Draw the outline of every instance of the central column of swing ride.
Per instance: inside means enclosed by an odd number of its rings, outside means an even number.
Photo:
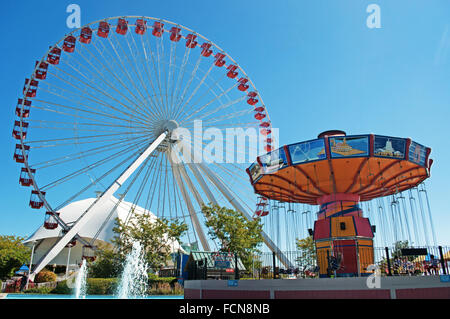
[[[227,124],[237,125],[232,122],[226,123],[235,117],[235,121],[243,119],[243,115],[255,112],[256,126],[266,138],[265,143],[266,143],[265,150],[269,152],[272,148],[271,143],[275,142],[271,136],[271,124],[266,110],[261,98],[255,89],[253,84],[242,69],[237,65],[235,61],[220,48],[209,40],[191,30],[168,21],[154,18],[133,16],[134,17],[122,17],[110,18],[100,21],[93,22],[77,30],[75,30],[58,42],[58,44],[50,48],[47,53],[41,61],[37,61],[31,80],[25,82],[23,99],[20,98],[16,109],[16,114],[20,117],[20,121],[16,121],[13,132],[13,137],[21,141],[16,146],[16,151],[14,157],[17,163],[23,163],[25,167],[22,170],[20,182],[23,186],[33,186],[32,197],[30,200],[30,207],[38,209],[45,206],[47,213],[53,221],[61,226],[62,230],[62,235],[57,241],[35,265],[30,276],[32,278],[59,254],[67,245],[75,240],[81,241],[87,247],[93,247],[94,239],[89,242],[84,238],[79,235],[80,230],[84,228],[95,215],[97,210],[104,204],[111,199],[118,189],[119,190],[138,168],[142,167],[147,164],[147,160],[151,157],[164,153],[169,164],[173,175],[173,182],[179,189],[173,188],[180,192],[192,223],[195,232],[204,250],[210,251],[211,247],[205,235],[191,199],[189,192],[193,195],[195,201],[200,208],[204,203],[202,196],[197,188],[197,184],[211,204],[220,204],[217,196],[221,196],[223,201],[227,202],[235,209],[240,212],[249,220],[253,219],[255,215],[249,213],[248,204],[244,202],[240,203],[245,199],[238,197],[236,190],[231,189],[220,175],[203,162],[199,163],[184,162],[168,145],[172,146],[180,142],[186,149],[190,149],[191,145],[175,138],[173,134],[176,130],[184,122],[178,122],[181,115],[179,109],[175,109],[175,115],[173,118],[165,116],[151,120],[147,120],[154,126],[148,129],[151,133],[145,132],[146,136],[152,136],[151,142],[144,141],[143,149],[137,156],[107,188],[105,188],[89,207],[85,209],[76,221],[69,225],[59,215],[58,210],[64,206],[61,204],[54,210],[45,197],[46,193],[43,188],[39,188],[35,176],[36,169],[28,161],[28,153],[30,150],[30,144],[34,145],[34,151],[38,153],[40,144],[48,146],[48,140],[25,141],[28,123],[23,120],[29,117],[30,106],[35,111],[53,111],[52,107],[66,108],[94,114],[91,110],[87,110],[88,104],[92,101],[99,103],[96,97],[89,93],[89,90],[99,91],[99,89],[90,85],[86,88],[83,95],[78,95],[82,98],[78,103],[78,109],[64,105],[58,99],[60,98],[71,101],[72,100],[64,96],[64,92],[59,89],[57,95],[52,87],[54,81],[64,81],[65,86],[68,84],[79,90],[79,89],[59,76],[54,77],[49,68],[50,64],[54,66],[58,72],[65,72],[55,66],[64,61],[61,57],[62,50],[68,53],[68,57],[75,52],[76,36],[79,32],[79,40],[83,45],[88,45],[93,41],[96,50],[93,31],[97,30],[97,35],[102,38],[108,38],[108,34],[111,26],[110,21],[117,20],[116,33],[127,36],[127,31],[129,26],[135,26],[136,34],[142,35],[146,32],[147,28],[151,29],[152,34],[162,40],[162,35],[164,32],[164,23],[174,26],[170,30],[170,40],[172,41],[170,54],[169,71],[168,80],[170,77],[170,72],[172,64],[172,55],[173,43],[178,42],[182,38],[186,39],[186,48],[191,49],[201,45],[194,40],[198,37],[206,41],[201,46],[202,50],[199,59],[192,72],[191,78],[182,93],[182,98],[184,99],[202,57],[208,57],[213,53],[212,49],[216,49],[215,60],[201,80],[197,79],[200,82],[190,95],[189,99],[182,105],[186,105],[197,92],[204,83],[206,78],[214,65],[220,68],[225,65],[228,71],[226,74],[227,78],[233,79],[237,79],[236,84],[224,91],[219,85],[217,80],[214,84],[218,86],[222,92],[218,95],[212,89],[208,87],[209,90],[214,93],[215,97],[198,109],[193,109],[193,114],[189,114],[187,118],[192,120],[192,116],[202,111],[207,113],[202,116],[207,118],[220,110],[224,110],[221,116],[216,117],[216,119],[207,121],[220,123],[218,125],[224,126]],[[101,60],[94,56],[95,60],[103,64],[104,69],[110,71],[115,78],[114,81],[121,85],[131,94],[129,98],[115,88],[112,82],[102,79],[108,87],[112,89],[127,101],[138,106],[133,100],[137,98],[128,88],[123,82],[112,73],[109,67],[109,61],[106,66]],[[264,231],[262,234],[264,243],[277,257],[281,263],[288,268],[293,268],[293,264],[274,243]],[[100,92],[113,101],[122,105],[125,109],[121,110],[115,106],[110,105],[103,101],[101,104],[110,108],[115,112],[128,116],[131,109],[108,93]],[[55,102],[33,99],[36,95],[37,88],[39,83],[47,85],[51,90],[44,90],[42,94],[45,92],[44,96],[58,96]],[[247,104],[253,107],[247,110],[238,110],[233,113],[226,113],[232,111],[224,109],[232,106],[243,99],[247,99]],[[230,100],[229,93],[232,88],[236,88],[245,95],[235,100]],[[125,67],[124,62],[120,60],[120,56],[111,42],[110,43],[117,57],[120,61],[119,67],[122,68],[122,72],[126,72],[128,79],[131,79]],[[224,96],[228,97],[229,102],[225,103],[221,102],[218,107],[214,106],[215,101]],[[69,179],[65,176],[60,180],[47,184],[44,188],[48,185],[54,186],[63,183]],[[136,74],[142,82],[142,78],[139,71],[139,67],[136,60],[133,62],[137,64],[133,66]],[[66,204],[90,187],[85,188],[62,203]],[[189,168],[195,178],[196,184],[194,184],[185,167]],[[74,137],[59,139],[62,140],[73,140],[77,141],[82,138],[77,135]],[[125,20],[128,18],[133,18],[137,19],[135,25],[130,24]],[[104,60],[105,59],[106,49],[102,44],[103,50],[98,52]],[[164,104],[161,92],[161,104],[158,109],[164,114]],[[143,42],[142,44],[146,61],[150,61]],[[95,163],[87,166],[86,172],[99,165]],[[100,72],[91,64],[93,76],[99,77],[93,72]],[[30,101],[41,103],[46,107],[32,105]],[[179,71],[181,74],[181,69],[185,67],[187,61],[183,56],[183,64]],[[181,30],[186,30],[191,33],[185,36],[180,33]],[[64,77],[77,78],[72,74],[64,73]],[[138,93],[144,98],[141,93],[136,84],[132,83]],[[146,25],[147,21],[153,21],[154,23],[152,27]],[[153,104],[153,98],[150,94],[148,103]],[[44,118],[38,122],[45,123],[51,123]],[[125,195],[120,194],[118,202],[122,201]],[[69,115],[58,110],[56,113],[66,116]],[[97,111],[95,114],[106,116],[105,113]],[[129,47],[132,57],[136,59],[131,47]],[[70,65],[71,68],[82,75],[80,71]],[[158,77],[160,70],[160,61],[158,60]],[[45,79],[48,71],[51,78]],[[142,142],[143,135],[137,135]],[[158,47],[157,53],[159,59],[160,49]],[[73,121],[74,125],[78,126],[79,122]],[[57,160],[47,160],[47,164]],[[229,60],[228,65],[226,65],[225,57]],[[146,111],[145,108],[139,107],[139,110]],[[239,70],[241,77],[236,78]],[[262,105],[257,105],[258,101],[258,97]],[[46,81],[38,82],[35,78]],[[216,188],[216,195],[211,187]],[[63,41],[61,48],[57,46]],[[154,52],[150,52],[152,60]],[[221,170],[225,171],[222,167],[216,166]],[[93,148],[84,153],[92,152]],[[210,104],[213,109],[207,109]],[[106,175],[110,174],[111,170],[104,174]],[[114,211],[117,207],[118,203],[114,206]],[[145,90],[147,90],[146,86],[142,83]],[[83,55],[82,58],[89,62]],[[212,185],[208,186],[207,180]],[[125,38],[129,46],[128,38]],[[117,120],[121,117],[113,117]],[[242,169],[244,176],[246,171]],[[76,79],[87,86],[84,82]],[[93,25],[99,24],[97,28]],[[117,43],[120,44],[118,39],[116,38]],[[166,109],[167,113],[172,112]],[[112,115],[106,118],[113,118]],[[93,136],[86,136],[87,139]],[[154,98],[157,99],[156,92]],[[160,116],[160,112],[155,114]],[[149,146],[144,146],[147,142]],[[164,183],[164,193],[166,186]],[[131,133],[138,134],[136,131]],[[183,100],[181,100],[179,108]],[[219,122],[223,121],[223,125]],[[27,178],[24,174],[28,174]],[[131,37],[134,43],[134,38]],[[128,63],[131,63],[128,58]],[[148,112],[145,113],[150,116]]]

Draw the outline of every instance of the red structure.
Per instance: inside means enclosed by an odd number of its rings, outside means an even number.
[[[374,228],[364,216],[358,202],[398,193],[416,186],[429,177],[432,160],[428,158],[432,150],[408,139],[375,135],[363,135],[347,136],[345,132],[335,130],[321,133],[317,139],[285,146],[261,156],[247,170],[255,192],[264,198],[285,202],[321,205],[313,228],[310,232],[315,242],[320,276],[325,277],[334,274],[338,276],[357,276],[370,274],[366,267],[374,262],[373,246]],[[262,122],[260,126],[264,129],[267,122]],[[271,140],[266,143],[270,148]]]

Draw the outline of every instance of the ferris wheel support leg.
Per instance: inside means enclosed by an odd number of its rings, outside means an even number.
[[[145,160],[164,140],[169,133],[164,132],[144,150],[132,164],[126,168],[118,178],[93,202],[71,227],[66,234],[62,236],[38,262],[30,276],[33,280],[36,274],[40,271],[59,254],[61,250],[71,241],[93,216],[95,213],[94,207],[101,205],[110,199],[110,198]]]
[[[234,197],[226,186],[209,168],[202,164],[198,164],[201,170],[205,173],[208,178],[218,189],[226,198],[229,202],[236,210],[241,212],[247,220],[251,220],[252,218],[251,216],[245,209]],[[271,240],[267,234],[262,230],[263,241],[271,251],[275,253],[280,262],[287,268],[294,268],[294,266],[289,260],[281,251]]]
[[[200,172],[196,164],[188,163],[187,164],[193,173],[196,179],[200,185],[203,191],[206,195],[210,203],[214,205],[218,205],[218,203],[213,194],[207,185]]]
[[[180,164],[173,163],[170,154],[168,157],[171,164],[176,181],[181,192],[183,198],[187,206],[191,219],[193,225],[202,246],[205,251],[211,251],[207,240],[199,221],[183,181],[181,174]],[[194,191],[194,196],[196,196],[195,193]]]

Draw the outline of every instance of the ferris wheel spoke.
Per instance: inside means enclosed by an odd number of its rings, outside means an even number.
[[[134,54],[132,49],[128,40],[128,32],[125,36],[132,60],[132,62],[128,57],[128,56],[123,49],[119,41],[118,43],[122,51],[128,62],[132,67],[134,71],[134,72],[138,78],[142,87],[146,93],[148,98],[144,97],[143,96],[143,101],[144,101],[148,100],[149,102],[153,99],[151,97],[152,95],[149,91],[144,81],[140,70],[141,68],[138,64],[136,57]],[[135,43],[133,36],[130,37],[132,38],[134,43]],[[153,116],[157,116],[154,113]]]
[[[121,138],[114,137],[116,138],[98,140],[81,142],[77,141],[70,143],[65,142],[61,143],[46,144],[38,145],[33,145],[32,147],[33,149],[42,148],[57,147],[61,146],[66,147],[70,145],[80,145],[87,144],[100,143],[113,141],[130,140],[134,140],[129,136]],[[138,136],[142,135],[148,138],[150,137],[148,134],[144,133],[140,134],[135,134]],[[27,142],[24,142],[24,145],[27,145]]]
[[[67,72],[60,68],[55,65],[55,69],[76,80],[85,86],[86,86],[99,93],[109,99],[121,105],[130,111],[134,111],[129,106],[123,103],[109,94],[102,88],[98,87],[99,80],[122,97],[135,106],[140,107],[135,102],[131,101],[128,97],[124,95],[111,84],[102,76],[97,74],[101,74],[95,66],[86,58],[84,56],[80,51],[78,56],[80,56],[89,63],[91,67],[90,69],[91,75],[95,76],[96,82],[94,82],[94,79],[89,79],[87,75],[86,75],[71,63],[69,63],[69,59],[64,61],[65,64],[77,73],[82,76],[83,79],[78,78],[72,73]],[[92,71],[95,69],[96,73]],[[76,59],[71,57],[70,59]]]
[[[111,87],[122,96],[129,102],[134,105],[140,110],[146,113],[149,112],[154,116],[154,112],[149,108],[144,105],[142,106],[139,105],[141,102],[133,93],[130,89],[116,74],[116,73],[111,70],[111,67],[107,65],[102,61],[108,61],[103,54],[98,48],[93,41],[93,46],[96,50],[102,56],[103,60],[99,60],[88,48],[87,50],[98,62],[98,63],[102,65],[104,69],[108,71],[108,73],[112,75],[115,80],[136,100],[134,101],[131,100],[118,90],[114,84],[109,81],[106,81],[105,77],[99,77],[108,85],[106,86]],[[102,46],[105,47],[101,41]]]
[[[84,136],[80,136],[61,138],[56,139],[36,140],[32,141],[28,141],[23,144],[31,145],[29,144],[42,143],[48,142],[63,141],[68,141],[72,140],[85,139],[103,137],[117,136],[124,135],[130,135],[137,134],[134,132],[119,132],[121,133],[107,134],[96,135]]]
[[[154,91],[156,92],[155,86],[152,79],[151,72],[148,68],[149,65],[152,65],[155,76],[156,85],[158,89],[159,95],[159,114],[162,118],[166,117],[166,113],[167,111],[168,105],[164,103],[163,94],[161,84],[161,80],[160,61],[158,49],[157,48],[157,53],[158,67],[156,67],[154,50],[152,50],[151,42],[150,37],[150,33],[146,33],[148,34],[144,37],[144,35],[141,43],[148,53],[146,57],[146,61],[150,62],[148,56],[149,54],[152,63],[146,63],[148,75],[151,80],[151,84]]]
[[[152,107],[152,113],[154,117],[161,116],[160,111],[161,111],[157,106],[158,103],[152,98],[154,94],[150,94],[148,86],[145,82],[150,82],[151,87],[153,92],[156,94],[156,91],[153,84],[153,80],[150,74],[147,69],[147,64],[146,51],[143,45],[143,35],[141,38],[141,44],[142,44],[145,57],[142,57],[141,49],[139,51],[138,46],[133,35],[130,35],[137,53],[136,57],[133,54],[134,61],[138,71],[139,71],[139,76],[141,83],[148,95],[148,100]],[[139,67],[137,61],[137,55],[139,55],[143,61],[143,67]],[[145,76],[146,73],[148,81],[143,80],[143,77],[139,70],[144,68],[143,72]],[[130,51],[133,55],[130,45],[129,46]],[[128,33],[126,37],[128,43]]]
[[[153,190],[151,189],[155,186],[154,179],[154,174],[155,175],[157,171],[156,166],[157,166],[157,162],[159,158],[159,156],[153,158],[151,165],[151,169],[150,172],[149,177],[150,182],[148,184],[148,190],[146,195],[146,199],[144,207],[145,210],[150,211],[151,211],[152,204],[151,201],[151,195],[155,193],[151,191]],[[151,176],[153,176],[153,177],[150,177]]]
[[[105,178],[120,167],[121,167],[126,163],[130,161],[130,159],[134,158],[139,155],[142,151],[143,150],[139,149],[138,150],[117,164],[112,168],[106,172],[101,176],[94,181],[90,183],[69,198],[58,206],[56,210],[56,211],[64,207],[89,189],[93,186],[98,184],[101,180]],[[113,157],[116,159],[117,155]],[[106,160],[111,160],[111,158],[110,158]]]
[[[172,113],[174,113],[173,117],[175,118],[180,114],[178,113],[183,112],[184,108],[187,106],[190,101],[201,87],[204,83],[214,66],[214,64],[211,64],[208,70],[204,75],[200,81],[191,93],[191,94],[187,100],[182,104],[180,101],[180,107]]]
[[[125,191],[121,196],[125,197],[130,190],[137,181],[143,171],[147,167],[144,175],[144,182],[141,183],[139,184],[139,188],[135,197],[131,204],[129,211],[125,220],[125,224],[127,224],[130,219],[131,215],[135,213],[135,211],[140,195],[141,190],[146,177],[150,166],[148,168],[147,163],[150,161],[151,157],[147,157],[136,173],[134,173],[134,177],[133,178],[125,190]]]
[[[163,91],[163,81],[162,79],[164,78],[162,74],[164,69],[165,69],[164,64],[163,65],[163,67],[161,67],[162,62],[163,64],[164,62],[164,57],[163,42],[164,32],[159,39],[159,44],[157,39],[155,42],[157,58],[158,72],[157,71],[158,79],[158,86],[160,94],[161,100],[162,105],[164,105],[164,116],[167,117],[168,110],[168,106],[165,102]],[[147,34],[148,38],[149,34]],[[160,53],[161,50],[161,55]]]
[[[48,93],[61,98],[71,101],[71,102],[81,106],[85,105],[87,104],[82,104],[80,101],[84,100],[93,102],[93,103],[102,105],[108,108],[123,114],[123,115],[128,116],[131,118],[136,118],[136,117],[135,115],[125,112],[111,105],[101,101],[97,99],[92,99],[84,95],[77,94],[72,91],[62,88],[53,84],[49,84],[48,82],[46,83],[47,87],[55,89],[54,90],[54,91],[44,89],[46,88],[41,88],[41,90]],[[64,96],[62,93],[67,93],[79,98],[79,101],[75,101]],[[145,121],[142,117],[137,117],[140,121],[141,120]],[[79,90],[82,94],[86,93],[85,91]]]
[[[54,181],[50,182],[44,186],[40,188],[44,190],[47,190],[63,182],[70,180],[70,179],[79,175],[93,168],[97,168],[102,165],[107,163],[128,152],[139,148],[139,143],[134,143],[134,144],[116,153],[117,154],[107,156],[93,163],[87,165],[70,173],[65,175],[65,176]]]
[[[244,95],[236,99],[220,105],[218,107],[211,111],[206,113],[201,116],[196,118],[198,120],[200,120],[215,114],[218,112],[230,107],[244,100],[245,100],[246,96]]]
[[[172,110],[176,102],[176,98],[175,100],[173,99],[179,95],[178,91],[184,77],[186,66],[189,59],[190,54],[190,50],[189,50],[186,45],[185,50],[183,57],[181,66],[178,72],[177,80],[173,90],[172,89],[170,108],[171,106]]]
[[[110,69],[120,70],[124,72],[122,67],[116,58],[113,56],[109,59],[104,56],[102,52],[97,47],[94,41],[93,45],[94,47],[97,51],[102,57],[103,61],[105,61],[108,65],[108,66],[104,64],[101,60],[100,62],[103,66],[113,77],[135,100],[133,103],[138,109],[145,113],[149,112],[152,113],[152,111],[147,107],[145,107],[145,102],[142,106],[142,101],[138,98],[136,96],[133,92],[128,85],[126,85],[118,75]],[[118,68],[110,65],[108,61],[115,62],[115,64],[119,66]],[[105,51],[106,49],[102,41],[98,42],[101,44]]]
[[[153,81],[152,73],[149,68],[150,62],[149,54],[153,62],[153,53],[150,44],[148,50],[146,44],[146,37],[142,36],[141,38],[141,42],[143,57],[141,52],[141,59],[143,59],[143,63],[147,78],[148,78],[153,92],[155,93],[155,101],[151,96],[151,100],[154,108],[154,112],[156,113],[156,117],[162,118],[164,111],[162,98],[161,94],[159,97],[159,101],[157,101],[156,94],[157,90]],[[156,69],[153,73],[154,74],[156,73]],[[138,50],[139,53],[142,50]]]
[[[50,108],[50,106],[58,107],[73,110],[77,112],[81,112],[88,113],[92,115],[97,115],[111,119],[126,122],[145,125],[146,127],[146,123],[142,123],[110,115],[105,113],[95,112],[74,107],[42,100],[35,99],[32,101],[42,103],[47,107],[38,106],[33,104],[34,105],[29,106],[34,109],[38,109],[46,112],[50,112],[55,113],[59,115],[68,116],[76,118],[98,122],[99,120],[98,118],[94,118],[90,117],[82,116],[76,113],[70,113]],[[109,124],[113,126],[118,124],[115,122],[106,122],[104,119],[100,122],[105,125]]]
[[[129,98],[116,88],[114,84],[110,83],[107,79],[107,77],[103,76],[96,66],[91,63],[80,51],[78,56],[80,56],[91,65],[90,72],[98,81],[94,82],[90,79],[77,68],[71,64],[66,61],[65,62],[69,67],[82,76],[86,80],[82,80],[74,76],[73,74],[66,72],[59,68],[55,67],[57,69],[75,79],[85,85],[100,93],[111,100],[123,106],[127,110],[133,113],[135,113],[134,109],[115,98],[110,94],[108,94],[104,89],[100,89],[96,86],[101,82],[118,94],[118,95],[126,100],[131,104],[140,109],[146,111],[140,107],[137,103],[129,99]],[[89,49],[85,51],[90,53]],[[71,57],[72,60],[76,58]],[[97,72],[93,72],[94,69]]]
[[[149,190],[149,195],[151,194],[150,200],[149,202],[149,206],[152,207],[154,196],[156,192],[156,188],[158,184],[158,178],[160,173],[160,169],[159,168],[162,162],[162,156],[159,156],[159,164],[156,164],[157,167],[155,169],[152,180],[151,184],[149,184],[153,186],[152,189]],[[157,212],[159,213],[159,208],[158,206]]]
[[[200,64],[202,60],[202,55],[199,55],[193,70],[192,69],[191,74],[188,81],[184,87],[182,94],[176,98],[176,106],[174,106],[176,113],[178,113],[178,110],[182,104],[189,89],[191,85],[193,80],[195,79],[197,71],[198,71]]]
[[[200,107],[185,118],[184,122],[188,121],[189,120],[194,116],[200,112],[201,112],[207,107],[219,99],[224,96],[234,88],[237,86],[237,83],[233,85],[233,86],[216,96],[205,104]],[[221,104],[215,111],[211,111],[202,117],[203,118],[206,116],[210,115],[218,111],[222,108],[224,104]],[[245,98],[245,96],[235,100],[236,102],[234,103],[237,103]]]
[[[115,139],[113,143],[112,143],[85,150],[75,153],[70,154],[52,159],[44,161],[34,164],[29,164],[30,168],[39,169],[43,169],[48,167],[66,163],[84,157],[95,155],[101,152],[108,151],[115,149],[121,148],[132,144],[136,144],[138,142],[144,142],[147,137],[142,137],[140,138],[134,139],[130,141],[129,139],[116,141]]]
[[[208,123],[206,124],[220,122],[224,120],[229,120],[233,119],[240,118],[253,112],[253,110],[249,108],[243,110],[225,114],[220,116],[215,116],[215,117],[204,120],[203,119],[204,118],[196,118],[198,119],[202,119],[202,123]],[[236,123],[239,124],[244,124],[248,125],[249,124],[254,124],[251,126],[255,127],[256,120],[255,122],[248,123],[250,122],[244,123]]]
[[[197,98],[195,102],[192,102],[189,108],[186,104],[187,109],[182,113],[181,114],[186,117],[189,113],[193,111],[195,107],[202,104],[203,99],[205,98],[212,93],[213,96],[214,94],[215,99],[207,103],[207,106],[226,95],[233,87],[229,90],[228,89],[226,93],[220,85],[220,80],[219,78],[216,80],[210,85],[206,82],[204,82],[205,87],[206,85],[207,90],[204,90],[205,92]],[[221,93],[221,95],[218,95],[214,90],[215,87],[217,87]]]
[[[112,41],[112,38],[114,38],[116,42],[117,45],[121,48],[122,52],[124,52],[117,35],[113,32],[112,31],[113,36],[107,38],[110,45],[113,49],[115,56],[119,62],[118,64],[122,71],[126,76],[130,84],[133,86],[137,93],[141,98],[141,103],[146,100],[146,99],[139,88],[136,85],[127,69],[127,68],[119,53],[116,48],[116,47]]]
[[[31,124],[35,123],[50,124],[48,125],[55,124],[64,124],[72,126],[76,125],[77,126],[88,126],[86,127],[95,126],[105,127],[116,128],[139,129],[148,129],[148,127],[146,126],[140,126],[120,125],[115,123],[95,122],[84,123],[82,122],[68,122],[58,121],[40,120],[28,119],[27,121]],[[67,128],[69,127],[65,126],[62,126],[62,128]],[[69,128],[73,130],[73,126]],[[53,127],[47,127],[51,129]],[[54,127],[57,128],[59,127]]]

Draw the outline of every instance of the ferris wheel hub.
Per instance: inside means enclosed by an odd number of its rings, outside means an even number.
[[[155,137],[159,136],[160,135],[165,132],[169,132],[169,135],[176,129],[179,127],[177,121],[173,120],[168,120],[162,119],[164,120],[160,120],[155,124],[154,133]]]

